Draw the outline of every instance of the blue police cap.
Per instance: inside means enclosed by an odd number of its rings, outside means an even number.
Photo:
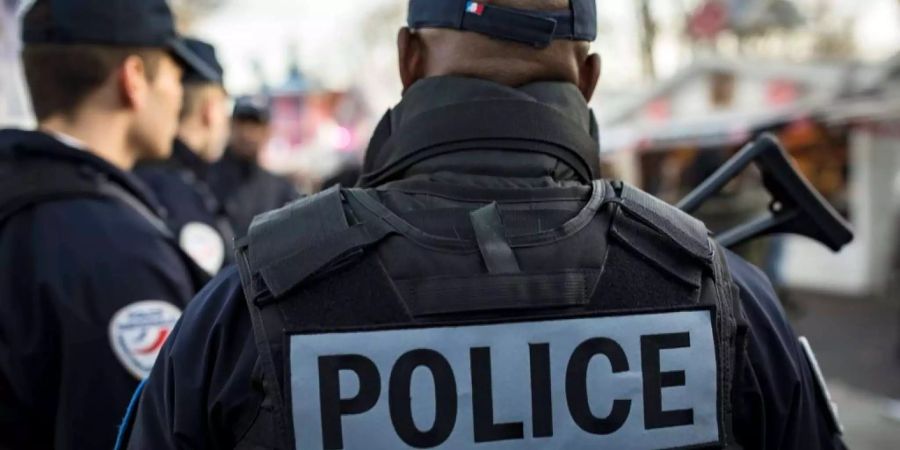
[[[480,33],[495,38],[513,41],[530,45],[539,48],[547,47],[554,39],[588,41],[596,40],[597,33],[597,16],[595,0],[570,0],[569,9],[560,11],[537,11],[503,7],[472,0],[409,0],[408,26],[413,29],[426,28],[446,28]]]
[[[220,84],[224,84],[224,71],[217,57],[215,47],[208,43],[194,38],[185,38],[184,41],[188,49],[196,55],[214,71],[214,78],[194,71],[190,71],[185,74],[184,82],[199,82]]]
[[[25,14],[22,29],[22,39],[27,44],[89,44],[111,46],[151,47],[167,49],[189,69],[206,78],[216,78],[216,71],[188,47],[185,41],[177,35],[172,14],[165,0],[36,0]]]
[[[259,95],[254,96],[243,96],[236,99],[233,114],[233,118],[239,120],[249,120],[261,123],[268,123],[271,118],[271,104],[269,98]]]

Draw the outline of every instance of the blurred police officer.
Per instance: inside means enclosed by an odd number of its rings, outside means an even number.
[[[181,79],[185,67],[211,76],[211,70],[176,37],[171,12],[163,0],[130,1],[36,0],[23,18],[24,67],[39,128],[33,131],[0,130],[0,320],[0,448],[71,449],[99,449],[112,447],[122,410],[139,381],[148,374],[161,347],[190,298],[198,291],[206,277],[181,251],[158,214],[158,205],[129,171],[139,158],[167,158],[176,131],[182,94]]]
[[[259,166],[258,160],[262,151],[270,141],[272,134],[270,105],[268,98],[261,96],[245,96],[237,99],[232,117],[231,138],[224,157],[213,168],[210,181],[217,196],[223,203],[234,230],[238,236],[244,236],[255,216],[271,210],[279,208],[296,199],[298,195],[296,188],[288,181],[271,173]]]
[[[196,72],[188,72],[183,79],[184,91],[178,136],[173,145],[172,158],[162,162],[151,162],[140,165],[135,171],[153,191],[165,210],[168,224],[175,234],[183,250],[201,267],[212,275],[216,274],[224,263],[231,260],[231,246],[234,236],[224,209],[207,183],[210,165],[222,157],[229,135],[229,119],[228,98],[223,83],[223,70],[216,57],[215,50],[210,44],[194,39],[185,39],[186,45],[215,70],[214,77],[208,78]]]
[[[383,118],[371,143],[359,189],[333,189],[255,219],[248,237],[238,245],[238,269],[224,272],[191,305],[155,367],[130,421],[130,448],[481,448],[691,448],[818,449],[841,448],[838,426],[804,352],[762,273],[711,241],[703,224],[627,184],[598,180],[598,130],[587,105],[600,75],[600,59],[588,51],[597,31],[594,0],[510,0],[489,2],[410,0],[409,26],[399,33],[400,73],[405,89],[403,100]]]

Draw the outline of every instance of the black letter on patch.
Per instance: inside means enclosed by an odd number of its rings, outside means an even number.
[[[418,448],[429,448],[438,446],[448,439],[455,426],[457,415],[457,393],[454,375],[451,366],[441,354],[431,350],[415,350],[402,355],[395,364],[390,377],[389,386],[389,406],[392,423],[399,437],[408,445]],[[425,367],[432,373],[435,389],[435,404],[436,410],[434,423],[430,430],[424,432],[417,429],[412,416],[411,379],[413,373],[417,367]]]
[[[661,350],[684,348],[690,347],[690,333],[685,333],[641,336],[641,343],[644,401],[644,420],[646,430],[690,425],[694,424],[694,414],[692,409],[687,409],[667,411],[662,411],[662,389],[679,386],[684,386],[686,382],[686,376],[684,371],[677,371],[661,372],[660,361]]]
[[[524,426],[522,422],[517,422],[498,424],[494,423],[494,415],[492,381],[490,348],[486,347],[470,349],[472,389],[472,401],[475,443],[520,439],[524,437]]]
[[[531,384],[533,431],[534,438],[553,437],[553,429],[551,383],[550,364],[550,347],[546,342],[539,344],[529,344],[530,350],[530,364]]]
[[[588,400],[587,385],[587,371],[591,359],[601,353],[609,359],[613,374],[623,372],[629,369],[627,358],[621,346],[616,342],[607,338],[595,338],[584,342],[577,347],[570,358],[566,374],[566,396],[570,412],[576,424],[586,432],[599,435],[606,435],[614,433],[624,425],[630,412],[631,401],[620,399],[614,401],[612,409],[608,417],[599,419],[592,414]]]
[[[381,391],[380,378],[377,368],[372,361],[362,355],[337,355],[333,356],[322,356],[318,358],[319,374],[320,401],[323,441],[324,449],[343,449],[342,426],[342,415],[359,414],[366,412],[375,406]],[[355,397],[347,399],[341,397],[339,373],[345,370],[353,371],[359,379],[359,391]]]

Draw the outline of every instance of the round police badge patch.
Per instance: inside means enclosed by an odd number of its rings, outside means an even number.
[[[138,379],[143,379],[148,376],[162,347],[181,315],[181,310],[168,302],[160,301],[140,301],[129,305],[118,311],[113,317],[109,326],[109,336],[114,353],[126,369]]]
[[[198,222],[192,222],[185,225],[181,230],[179,238],[179,244],[184,251],[194,260],[196,264],[208,273],[214,275],[220,270],[225,258],[225,245],[223,240],[219,233],[213,228],[206,224]]]

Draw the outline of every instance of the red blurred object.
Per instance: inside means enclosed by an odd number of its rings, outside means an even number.
[[[665,121],[671,118],[671,105],[669,99],[665,98],[662,98],[651,101],[646,107],[645,114],[647,118],[653,121]]]
[[[690,36],[697,40],[711,40],[715,38],[728,27],[728,8],[721,0],[710,0],[699,7],[689,19],[688,28],[688,32]]]
[[[799,90],[795,82],[783,80],[775,80],[770,82],[767,87],[767,100],[770,105],[777,106],[784,106],[795,102],[799,97]]]

